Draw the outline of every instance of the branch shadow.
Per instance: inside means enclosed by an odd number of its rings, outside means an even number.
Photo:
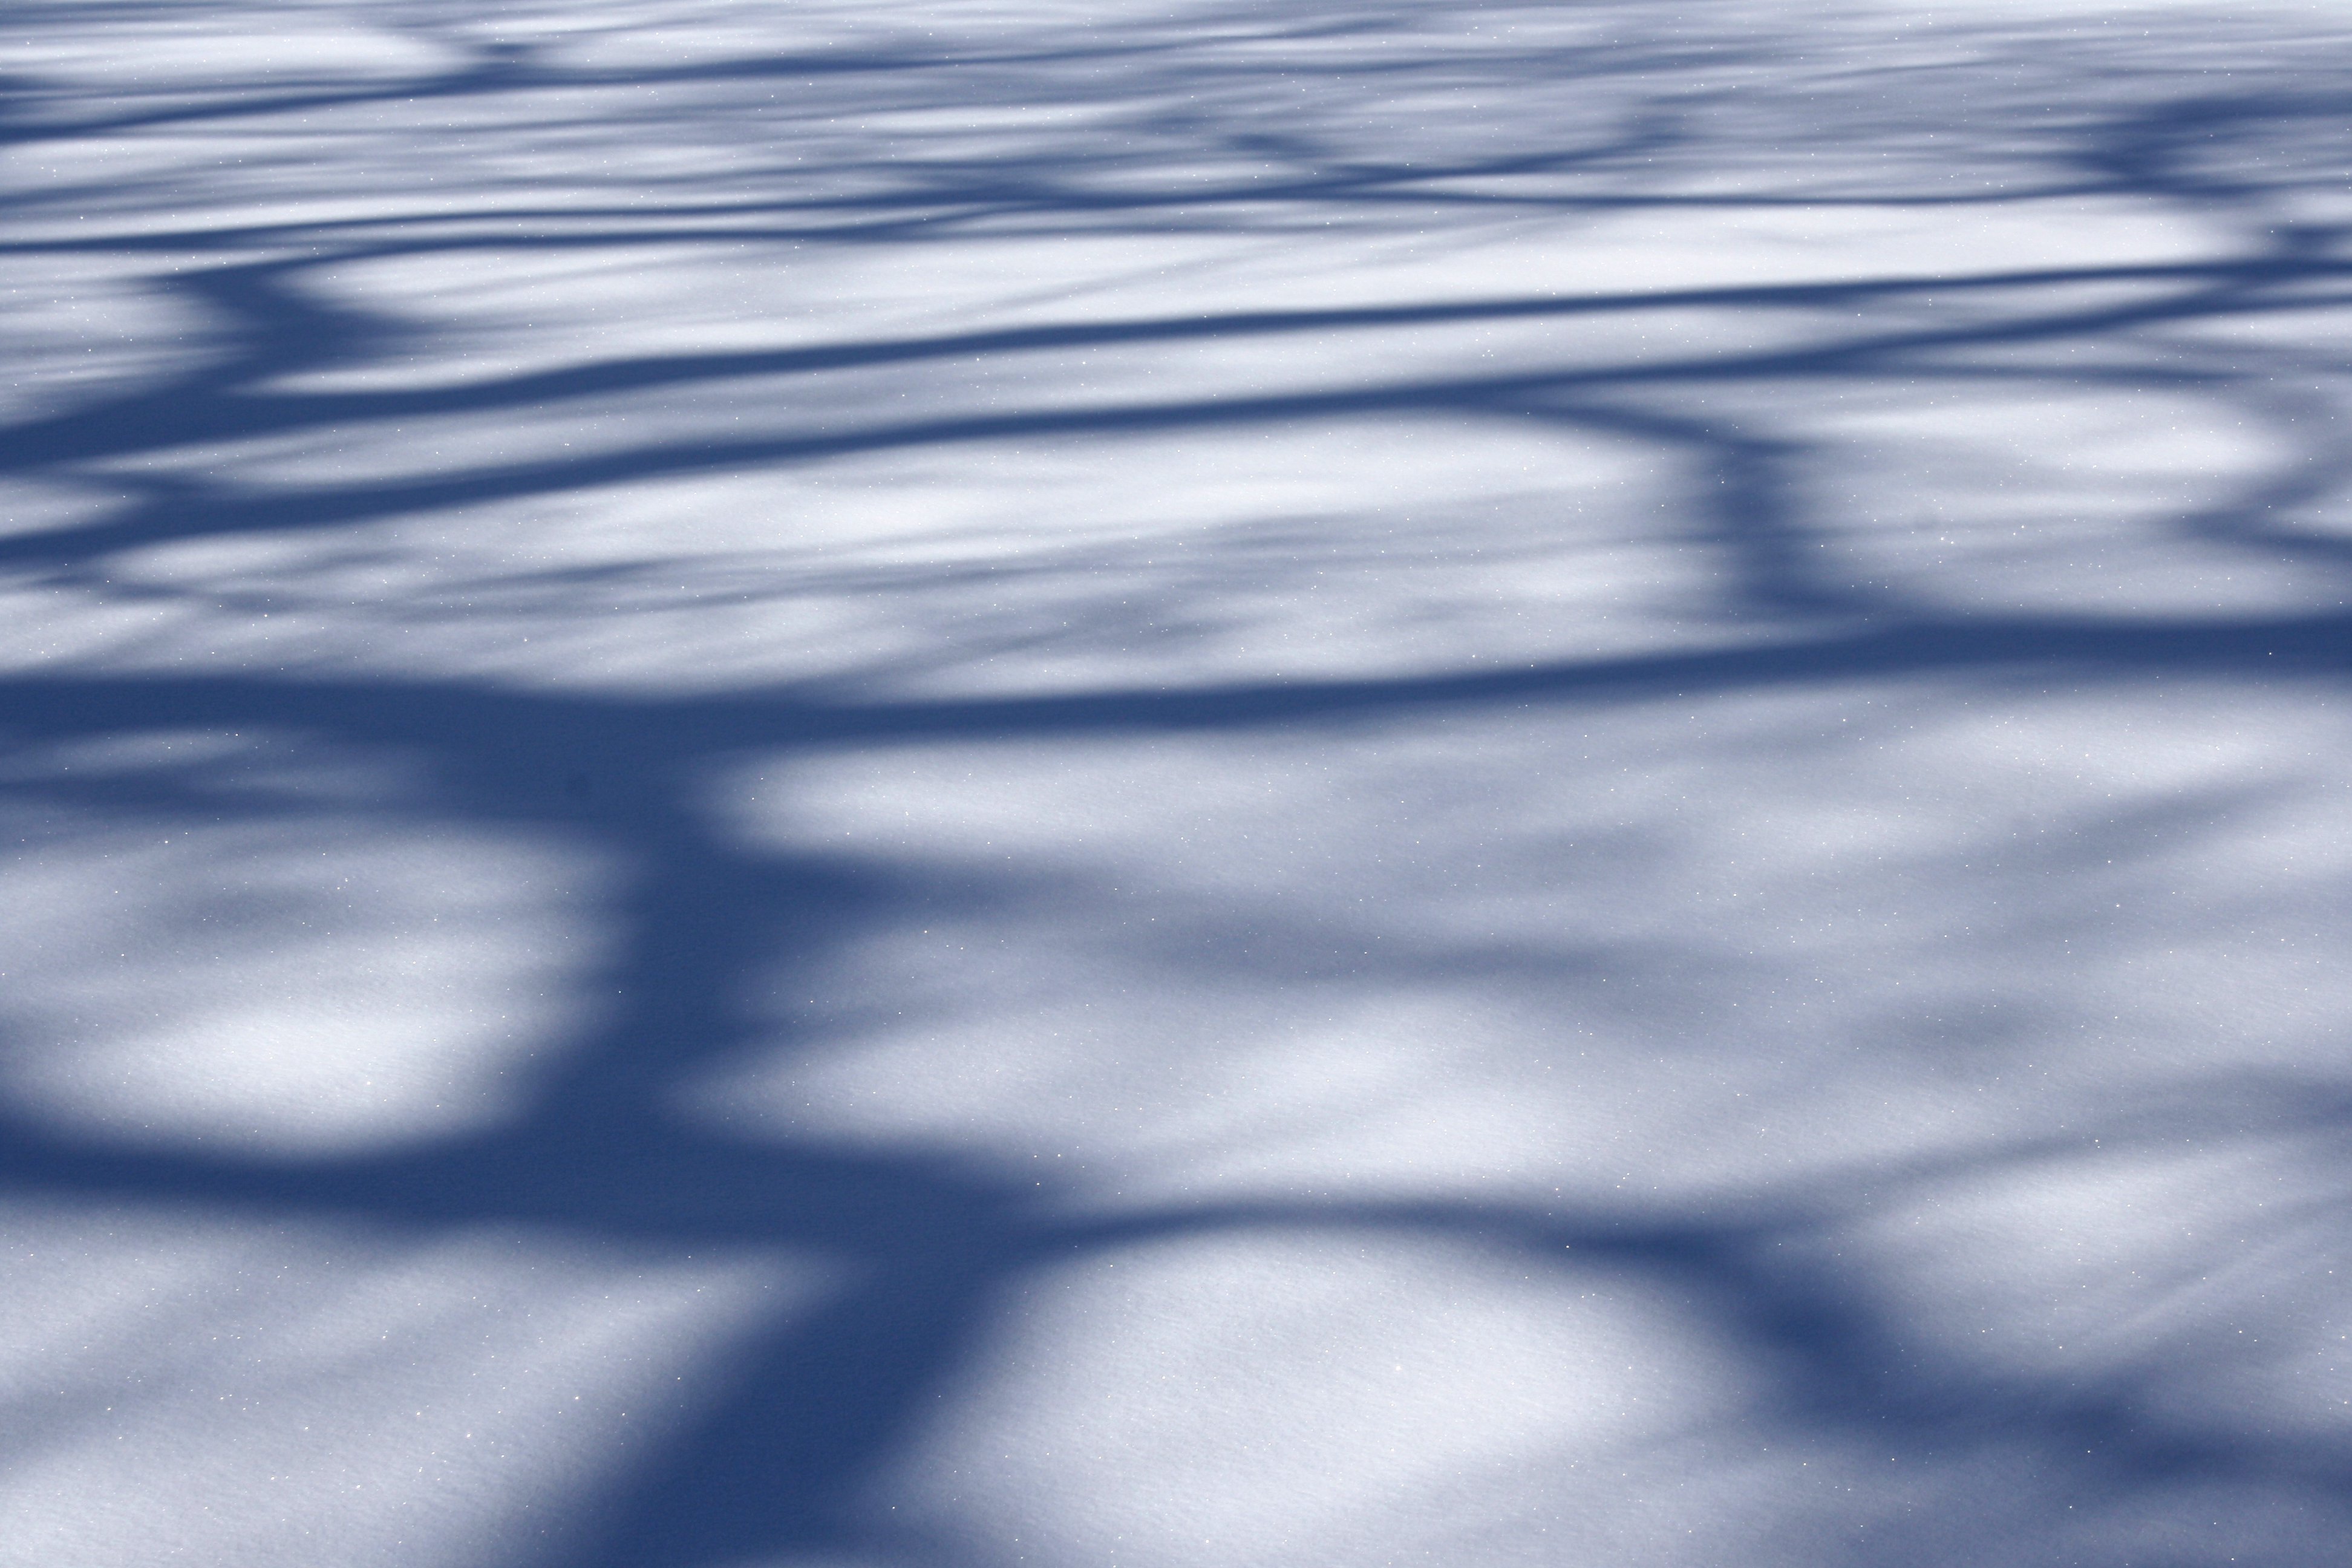
[[[166,382],[94,390],[0,428],[0,472],[121,495],[107,514],[0,536],[0,565],[44,589],[79,586],[122,604],[163,592],[115,580],[136,552],[165,544],[323,533],[432,511],[583,495],[655,479],[814,467],[851,457],[1424,416],[1626,442],[1660,455],[1710,499],[1685,521],[1722,571],[1711,613],[1760,634],[1735,644],[1386,676],[1127,684],[1046,694],[924,697],[854,680],[633,698],[367,675],[26,671],[0,678],[0,726],[20,746],[183,731],[267,731],[418,763],[419,786],[378,808],[384,821],[526,830],[594,847],[624,868],[614,957],[582,985],[614,1001],[536,1078],[520,1113],[492,1129],[369,1154],[295,1158],[122,1148],[16,1110],[0,1117],[0,1181],[17,1193],[209,1201],[269,1214],[362,1215],[424,1231],[502,1222],[603,1237],[810,1248],[844,1261],[853,1284],[823,1309],[779,1323],[729,1371],[730,1393],[562,1551],[579,1568],[869,1553],[910,1562],[982,1563],[998,1549],[877,1521],[870,1498],[1025,1278],[1090,1252],[1175,1237],[1279,1232],[1462,1237],[1538,1268],[1606,1258],[1670,1281],[1776,1373],[1771,1424],[1872,1435],[1909,1456],[1993,1449],[2098,1458],[2071,1471],[2083,1495],[2130,1501],[2188,1482],[2286,1486],[2351,1509],[2340,1443],[2201,1437],[2150,1424],[2127,1381],[2064,1386],[1932,1364],[1907,1349],[1860,1270],[1789,1268],[1782,1252],[1841,1209],[1835,1193],[1792,1185],[1734,1215],[1654,1221],[1471,1201],[1174,1205],[1106,1221],[973,1161],[728,1133],[677,1110],[681,1092],[740,1057],[811,1049],[821,1023],[782,1027],[748,1001],[756,984],[929,914],[985,911],[1020,884],[916,858],[755,847],[712,819],[704,794],[716,770],[941,742],[1059,744],[1124,736],[1301,731],[1343,738],[1471,711],[1587,710],[1885,682],[1959,685],[1993,701],[2032,681],[2114,689],[2212,679],[2334,692],[2352,671],[2352,610],[2335,605],[2245,614],[1962,611],[1826,573],[1804,472],[1825,443],[1759,403],[1826,388],[1865,397],[1926,381],[2026,390],[2189,388],[2283,432],[2287,454],[2222,500],[2165,518],[2162,530],[2343,581],[2352,544],[2294,521],[2342,500],[2347,461],[2317,426],[2339,400],[2325,355],[2258,354],[2225,333],[2273,315],[2342,309],[2352,266],[2334,228],[2280,217],[2281,184],[2210,172],[2216,147],[2325,142],[2347,118],[2334,97],[2180,96],[2039,132],[2034,157],[2058,175],[1999,195],[1895,189],[1849,200],[1979,205],[2089,192],[2183,206],[2241,234],[2224,256],[1748,285],[1059,321],[728,352],[622,354],[440,386],[316,393],[286,384],[436,350],[429,330],[308,287],[337,266],[467,252],[804,240],[885,248],[1013,223],[1073,233],[1275,229],[1327,209],[1356,223],[1454,207],[1529,222],[1739,203],[1737,196],[1609,188],[1647,161],[1704,154],[1688,105],[1643,100],[1591,139],[1415,163],[1182,106],[1206,58],[1223,92],[1258,95],[1333,40],[1392,38],[1397,18],[1339,9],[1244,33],[1271,60],[1157,33],[1128,46],[1044,37],[1004,47],[845,51],[628,72],[548,64],[522,47],[472,47],[445,73],[361,88],[320,82],[12,126],[19,142],[62,142],[425,102],[489,106],[541,96],[840,78],[952,106],[1005,107],[1039,80],[1062,80],[1061,105],[1130,97],[1157,137],[1278,165],[1271,178],[1150,181],[1150,157],[1062,147],[889,163],[859,146],[824,174],[841,190],[733,205],[649,189],[623,222],[590,208],[543,232],[490,233],[522,210],[488,206],[440,237],[404,234],[439,216],[173,231],[169,244],[209,259],[152,281],[214,329],[214,345]],[[1692,310],[1796,322],[1797,344],[1465,372],[1387,372],[1367,346],[1362,375],[1339,387],[981,409],[625,441],[607,449],[341,482],[239,483],[234,454],[283,438],[359,438],[428,418],[509,419],[648,395],[799,382],[1197,344],[1377,342],[1408,329],[1556,326]],[[1417,64],[1402,49],[1349,73],[1408,83],[1479,74],[1531,97],[1550,82],[1672,74],[1694,57],[1664,41],[1629,58],[1583,47]],[[91,815],[217,811],[201,791],[53,774],[9,782],[14,799]],[[2260,1116],[2339,1141],[2352,1105],[2334,1081],[2264,1089]],[[2194,1108],[2172,1107],[2110,1137],[2177,1140]],[[128,232],[13,247],[141,251],[154,237]],[[2000,353],[2109,352],[2115,367],[1996,362]],[[1917,1542],[1851,1555],[1872,1563],[1950,1560]],[[1500,194],[1457,187],[1517,180],[1603,186]],[[1707,68],[1785,65],[1765,47]],[[1975,320],[1911,314],[1961,299]],[[2287,194],[2342,174],[2338,157]]]

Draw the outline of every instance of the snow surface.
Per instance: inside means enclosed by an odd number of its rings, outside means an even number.
[[[2351,704],[2352,30],[2339,5],[852,4],[18,0],[0,34],[9,191],[0,422],[0,1563],[793,1568],[1374,1568],[2334,1564],[2352,1534]]]

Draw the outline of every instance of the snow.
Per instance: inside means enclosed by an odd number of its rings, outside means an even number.
[[[2335,1563],[2352,1521],[2346,931],[2352,500],[2345,492],[2346,26],[2319,5],[1361,5],[165,4],[13,6],[0,510],[0,1564],[1055,1565]]]

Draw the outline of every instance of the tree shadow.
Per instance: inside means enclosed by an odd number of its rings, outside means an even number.
[[[636,182],[624,208],[413,204],[386,217],[79,230],[12,243],[14,255],[194,255],[151,279],[211,332],[173,375],[73,392],[0,429],[8,475],[121,497],[105,513],[0,536],[0,564],[28,584],[125,605],[173,596],[125,567],[157,546],[298,536],[499,502],[576,499],[658,479],[803,468],[855,458],[1423,417],[1626,443],[1655,455],[1700,496],[1679,519],[1718,574],[1707,610],[1739,640],[1467,668],[939,696],[866,678],[637,697],[373,674],[49,668],[0,678],[0,723],[20,746],[179,731],[268,731],[417,763],[418,785],[373,808],[384,822],[534,832],[592,847],[621,867],[614,957],[581,984],[611,1004],[570,1037],[499,1126],[371,1153],[304,1157],[138,1149],[8,1113],[0,1173],[21,1194],[213,1202],[273,1215],[363,1216],[421,1231],[506,1223],[602,1237],[805,1248],[842,1261],[854,1283],[822,1309],[779,1321],[727,1371],[728,1393],[562,1551],[578,1564],[709,1564],[826,1553],[979,1563],[998,1548],[878,1522],[869,1495],[993,1327],[1009,1289],[1074,1257],[1170,1237],[1303,1232],[1461,1238],[1540,1269],[1603,1258],[1665,1279],[1775,1374],[1768,1426],[1870,1435],[1906,1456],[2021,1451],[2065,1467],[2078,1495],[2116,1507],[2186,1483],[2279,1487],[2345,1509],[2340,1443],[2204,1436],[2149,1420],[2127,1378],[2069,1385],[1939,1363],[1908,1347],[1863,1268],[1785,1262],[1845,1201],[1826,1184],[1786,1183],[1738,1214],[1660,1218],[1469,1200],[1164,1205],[1105,1220],[978,1161],[721,1131],[681,1110],[681,1093],[739,1058],[811,1049],[823,1021],[782,1025],[751,1000],[757,986],[923,916],[985,911],[1023,893],[1022,879],[911,856],[758,847],[715,819],[705,795],[717,771],[936,742],[1055,745],[1118,737],[1296,731],[1345,737],[1496,710],[1577,711],[1885,682],[1961,687],[1995,702],[2025,680],[2116,690],[2192,679],[2335,688],[2352,669],[2352,611],[2326,603],[2256,612],[1962,610],[1824,569],[1813,468],[1837,455],[1788,400],[1936,384],[2012,395],[2184,389],[2262,425],[2284,452],[2223,498],[2158,517],[2152,532],[2292,563],[2341,588],[2352,542],[2304,521],[2342,500],[2346,461],[2323,429],[2343,368],[2326,353],[2231,335],[2271,317],[2340,309],[2352,264],[2336,229],[2289,209],[2341,174],[2342,104],[2326,94],[2144,95],[2013,130],[2042,180],[1991,194],[1892,178],[1839,195],[1677,188],[1674,178],[1726,150],[1675,74],[1788,68],[1788,45],[1506,47],[1418,58],[1400,17],[1334,7],[1267,20],[1196,16],[1123,43],[1057,32],[959,47],[879,47],[622,71],[471,42],[444,72],[354,84],[311,80],[57,116],[72,89],[8,134],[47,144],[425,104],[536,136],[568,121],[540,105],[586,96],[652,138],[670,127],[632,95],[821,80],[948,110],[1115,109],[1143,151],[1048,136],[982,153],[853,136],[778,196]],[[2236,237],[2224,253],[1784,282],[1065,319],[737,350],[618,353],[436,385],[301,391],[302,378],[441,352],[429,327],[311,286],[339,267],[467,254],[810,243],[887,251],[1003,232],[1170,236],[1420,223],[1432,212],[1515,223],[1815,202],[1980,207],[2094,195],[2184,211]],[[1339,342],[1364,366],[1341,384],[767,421],[367,478],[243,479],[239,457],[278,441],[378,438],[415,420],[515,420],[643,397],[1019,363],[1051,376],[1085,353]],[[1531,110],[1494,148],[1447,146],[1428,161],[1345,142],[1346,124],[1253,124],[1223,105],[1265,104],[1318,62],[1362,91],[1398,95],[1469,79],[1536,103],[1561,82],[1613,84],[1621,111],[1583,137],[1557,138]],[[1475,369],[1387,366],[1386,335],[1427,329],[1555,330],[1670,312],[1791,323],[1790,342]],[[94,815],[218,812],[201,786],[51,773],[10,783],[16,799]],[[2259,1115],[2341,1139],[2344,1091],[2332,1080],[2261,1089]],[[2152,1143],[2203,1125],[2189,1101],[2106,1131]],[[1853,1563],[1948,1561],[1948,1542],[1851,1549]],[[2302,147],[2308,172],[2257,179],[2226,162]],[[730,184],[783,184],[782,153]],[[1177,147],[1215,165],[1204,180],[1171,174]],[[1318,62],[1316,49],[1370,40],[1370,58]],[[829,99],[776,122],[810,137]],[[2020,1146],[1968,1159],[2025,1162],[2050,1150]],[[1825,145],[1881,128],[1830,123]]]

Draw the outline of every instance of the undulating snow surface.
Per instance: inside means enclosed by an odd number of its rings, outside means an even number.
[[[2352,1538],[2352,21],[2330,4],[845,4],[742,0],[18,0],[0,19],[9,218],[0,310],[0,1563],[552,1568],[1706,1568],[2334,1565]]]

